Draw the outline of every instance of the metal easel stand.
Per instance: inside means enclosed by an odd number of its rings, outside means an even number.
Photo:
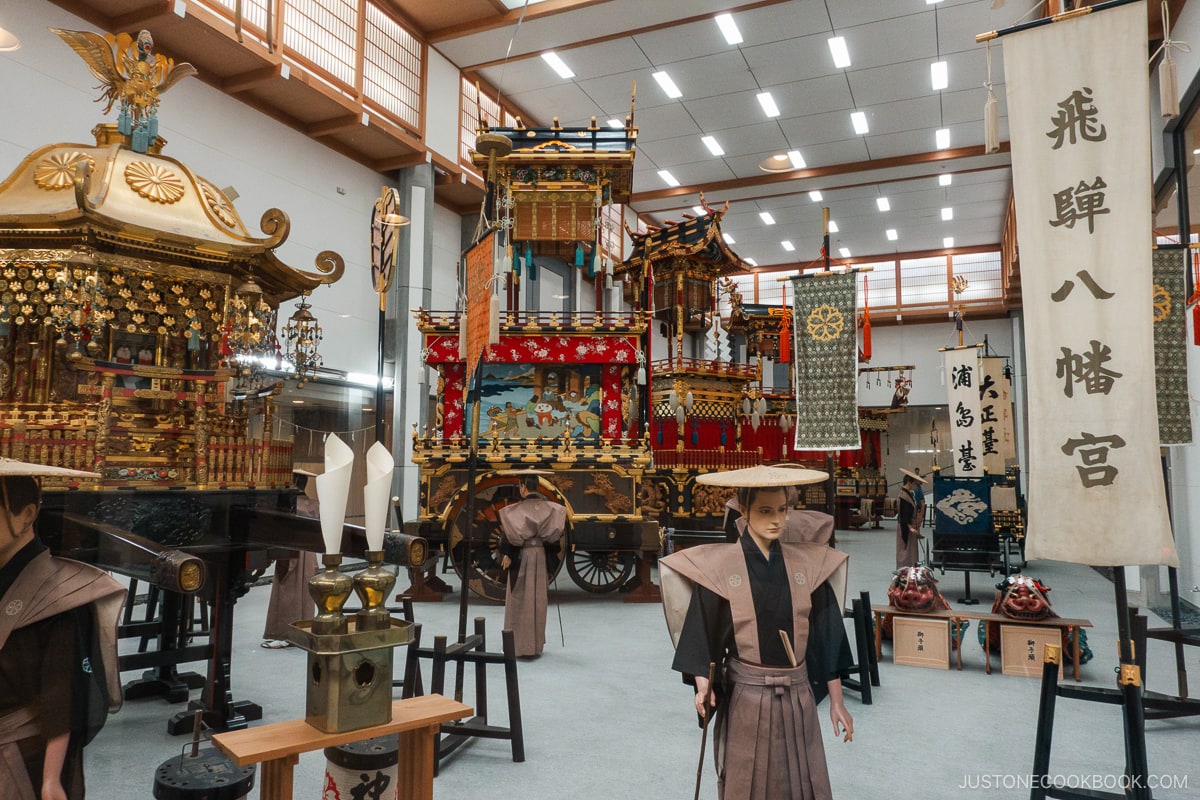
[[[1130,636],[1129,612],[1123,568],[1118,566],[1114,568],[1114,588],[1117,606],[1120,660],[1118,688],[1059,686],[1058,681],[1061,647],[1046,646],[1031,782],[1030,800],[1053,798],[1063,800],[1153,800],[1148,781],[1149,772],[1144,729],[1145,714],[1141,672],[1133,657],[1133,642]],[[1049,771],[1050,757],[1056,701],[1058,697],[1118,705],[1122,707],[1126,759],[1123,791],[1118,793],[1099,790],[1055,786]]]

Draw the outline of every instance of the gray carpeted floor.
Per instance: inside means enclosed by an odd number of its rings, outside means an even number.
[[[477,740],[443,763],[434,794],[444,798],[691,798],[701,738],[688,690],[670,670],[671,652],[660,605],[624,604],[620,595],[588,595],[574,586],[564,571],[552,596],[545,655],[519,664],[527,760],[512,764],[508,742]],[[863,706],[855,693],[846,694],[857,732],[851,744],[832,738],[825,706],[821,710],[834,793],[844,800],[918,796],[924,800],[1029,797],[1022,783],[1031,766],[1038,702],[1038,681],[986,672],[973,628],[968,635],[962,672],[895,666],[886,644],[874,705]],[[166,735],[166,719],[181,708],[156,700],[127,703],[86,751],[90,798],[150,798],[155,767],[178,751],[185,741]],[[258,647],[269,589],[258,586],[238,602],[233,681],[235,699],[255,700],[264,707],[264,723],[303,716],[305,653],[296,649],[268,650]],[[1062,780],[1110,788],[1121,774],[1124,756],[1121,718],[1117,707],[1059,700],[1051,771]],[[1061,616],[1089,618],[1096,626],[1088,633],[1096,659],[1082,669],[1084,685],[1114,687],[1116,625],[1111,584],[1085,566],[1040,561],[1025,571],[1050,585],[1055,609]],[[1154,792],[1157,799],[1200,797],[1200,718],[1146,723],[1150,771],[1175,787]],[[886,530],[839,532],[840,546],[851,555],[850,591],[870,590],[874,602],[884,603],[894,550],[894,533]],[[458,603],[453,596],[443,603],[416,606],[426,637],[456,634]],[[1174,656],[1168,644],[1150,643],[1147,688],[1175,692]],[[296,798],[320,798],[324,757],[318,753],[303,756],[296,770]],[[468,615],[484,617],[496,650],[502,621],[501,606],[474,603]],[[503,676],[497,668],[489,683],[492,718],[504,724]],[[949,573],[940,580],[944,594],[952,602],[964,592],[962,573]],[[1193,648],[1186,652],[1194,693],[1200,693],[1200,652]],[[972,592],[989,605],[994,581],[976,573]],[[702,797],[716,797],[711,762],[705,764]],[[464,701],[470,704],[474,689],[468,682]],[[565,645],[559,639],[559,609]],[[1165,624],[1152,616],[1152,628]]]

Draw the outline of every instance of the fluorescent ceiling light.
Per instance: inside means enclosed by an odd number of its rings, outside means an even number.
[[[851,113],[851,119],[855,133],[861,135],[868,133],[869,129],[865,112],[857,111]]]
[[[943,244],[944,248],[952,248],[954,245],[954,237],[944,237]]]
[[[933,91],[939,91],[947,88],[948,84],[948,66],[946,61],[939,61],[930,64],[931,76],[931,83]]]
[[[657,174],[668,186],[675,187],[680,185],[679,181],[667,170],[659,170]]]
[[[725,152],[717,140],[712,135],[706,135],[701,139],[713,156],[722,156]]]
[[[542,54],[542,58],[552,67],[561,78],[566,79],[574,78],[575,74],[555,52],[551,51]]]
[[[949,129],[943,128],[941,129],[937,129],[935,133],[935,141],[937,149],[947,149],[950,145],[950,133]]]
[[[886,238],[890,241],[896,241],[898,238],[897,230],[893,229],[887,229],[885,232]]]
[[[742,42],[743,38],[731,14],[727,13],[717,15],[714,19],[729,45],[735,45]]]
[[[886,212],[890,210],[890,205],[888,197],[878,197],[876,201],[879,212]]]
[[[781,241],[781,245],[785,251],[791,252],[795,250],[795,248],[791,241],[787,240]]]
[[[707,213],[703,207],[699,206],[693,206],[692,211],[696,217],[703,216]]]
[[[946,207],[941,209],[941,219],[944,221],[951,221],[953,218],[953,207]]]
[[[766,116],[772,118],[780,116],[780,111],[770,92],[762,92],[756,96]]]
[[[952,181],[952,174],[949,173],[945,174],[939,175],[938,181],[940,186],[947,186],[951,185]]]
[[[731,235],[727,233],[723,233],[722,235],[725,242],[730,245],[735,244],[735,240]]]
[[[841,69],[847,68],[851,65],[851,61],[844,37],[839,36],[828,39],[828,43],[832,56],[835,67]]]
[[[839,232],[839,228],[836,222],[831,219],[828,224],[828,229],[830,233],[834,233]]]
[[[818,190],[813,190],[808,193],[809,198],[813,202],[821,202],[823,198],[822,193]]]
[[[943,1],[941,0],[925,0],[926,4],[930,5],[936,4]]]
[[[769,225],[775,224],[775,220],[770,212],[764,211],[759,213],[759,215],[764,224]]]
[[[746,263],[753,267],[757,267],[758,265],[755,259],[751,258],[744,259]]]
[[[658,83],[668,97],[673,99],[681,97],[682,93],[666,71],[661,71],[653,73],[653,77]]]
[[[839,253],[842,258],[850,258],[851,254],[849,249],[844,247],[839,248]]]
[[[615,118],[607,120],[608,126],[615,129],[620,129],[625,127],[624,122]]]
[[[806,167],[806,163],[801,154],[798,150],[788,150],[787,156],[791,162],[792,167],[796,169],[802,169]]]

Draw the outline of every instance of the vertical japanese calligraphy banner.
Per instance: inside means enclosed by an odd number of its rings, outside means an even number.
[[[984,475],[983,450],[981,438],[980,373],[978,347],[972,346],[944,350],[945,379],[947,387],[952,451],[954,463],[954,476],[959,477],[978,477]]]
[[[1010,378],[1006,374],[1007,359],[997,357],[986,357],[981,359],[982,378],[979,389],[980,406],[981,441],[984,470],[993,475],[1004,474],[1009,461],[1016,458]]]
[[[1160,464],[1153,361],[1146,356],[1153,348],[1152,312],[1149,103],[1146,67],[1147,16],[1145,3],[1134,3],[1005,35],[1003,44],[1027,350],[1029,413],[1029,514],[1026,556],[1100,565],[1179,564],[1169,526]]]
[[[1188,267],[1189,251],[1186,246],[1173,247],[1161,246],[1153,252],[1153,301],[1155,376],[1160,439],[1161,445],[1179,445],[1192,443],[1188,388],[1187,353],[1185,273]]]
[[[465,376],[468,387],[473,378],[478,364],[488,343],[488,335],[491,293],[490,282],[493,274],[494,262],[495,231],[490,231],[482,240],[465,253],[467,290],[466,358],[467,364]]]
[[[857,296],[855,274],[845,274],[793,279],[794,298],[795,374],[796,398],[795,449],[823,451],[860,448],[857,395],[857,341],[856,312]]]

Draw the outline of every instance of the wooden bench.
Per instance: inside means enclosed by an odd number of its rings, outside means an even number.
[[[442,723],[469,716],[473,711],[471,707],[439,695],[428,695],[393,702],[391,722],[357,730],[337,733],[323,733],[302,720],[293,720],[214,735],[212,739],[215,746],[239,766],[261,763],[260,800],[293,800],[293,769],[302,753],[391,734],[399,737],[398,796],[415,800],[433,800],[433,788],[435,740]]]
[[[986,674],[991,674],[990,630],[986,624],[993,621],[1002,625],[1023,625],[1039,627],[1072,628],[1074,678],[1077,683],[1081,681],[1081,667],[1080,628],[1092,627],[1092,623],[1085,619],[1071,619],[1058,617],[1039,620],[1020,620],[989,612],[965,610],[938,610],[920,614],[902,612],[891,606],[871,605],[874,619],[876,660],[880,659],[882,647],[882,619],[888,616],[898,616],[916,619],[932,619],[949,620],[951,624],[951,634],[957,646],[957,669],[961,671],[963,644],[958,638],[957,622],[976,620],[984,624],[985,636],[984,646]]]

